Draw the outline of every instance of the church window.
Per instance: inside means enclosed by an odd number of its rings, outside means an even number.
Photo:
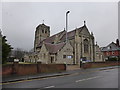
[[[89,49],[89,45],[88,47],[89,43],[87,39],[85,39],[84,42],[84,53],[88,53]]]
[[[63,58],[66,58],[66,55],[63,55]]]
[[[46,56],[44,52],[44,54],[44,59]]]

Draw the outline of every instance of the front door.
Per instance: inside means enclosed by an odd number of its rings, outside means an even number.
[[[51,57],[51,63],[55,62],[54,61],[54,57]]]

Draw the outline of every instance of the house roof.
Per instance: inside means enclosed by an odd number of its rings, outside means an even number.
[[[58,50],[62,50],[60,49],[66,44],[63,42],[58,44],[45,43],[44,43],[46,47],[50,54],[51,53],[57,53]]]
[[[102,48],[101,51],[116,51],[120,50],[120,46],[119,46],[115,43],[113,42],[111,43],[107,46]]]

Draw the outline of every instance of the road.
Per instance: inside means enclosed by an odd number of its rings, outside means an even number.
[[[84,70],[83,72],[79,72],[79,70],[74,73],[70,75],[54,77],[45,78],[39,79],[35,79],[22,81],[6,83],[3,83],[2,88],[35,88],[33,89],[38,90],[48,88],[118,88],[118,68],[113,68],[115,69],[99,70]]]

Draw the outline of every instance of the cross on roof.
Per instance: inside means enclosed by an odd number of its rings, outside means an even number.
[[[44,25],[44,21],[43,19],[43,23]]]

